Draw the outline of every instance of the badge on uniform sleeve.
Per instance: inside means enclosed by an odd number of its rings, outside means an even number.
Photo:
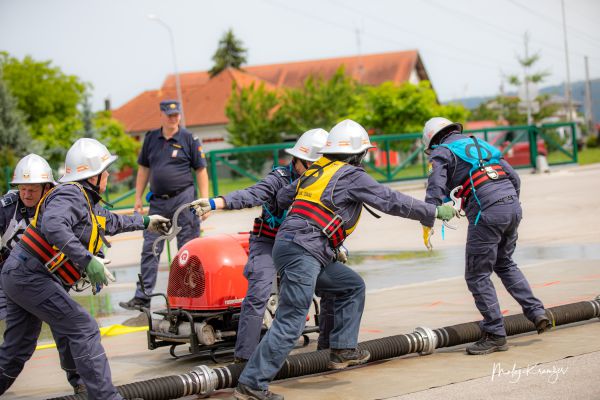
[[[203,151],[202,152],[202,147],[200,144],[197,149],[197,151],[201,153],[201,157],[204,158],[205,158],[205,155]]]

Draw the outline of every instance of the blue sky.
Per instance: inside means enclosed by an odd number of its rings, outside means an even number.
[[[541,53],[538,68],[550,72],[546,84],[557,84],[566,80],[566,71],[560,0],[311,0],[297,1],[275,0],[161,0],[0,0],[0,49],[20,58],[28,54],[39,60],[51,60],[65,72],[77,75],[94,86],[92,101],[95,109],[102,108],[104,97],[110,97],[114,107],[118,107],[142,91],[159,87],[167,74],[174,71],[168,32],[156,22],[148,19],[147,14],[155,14],[170,26],[174,32],[179,72],[210,69],[219,37],[231,27],[248,49],[248,63],[253,65],[414,49],[419,50],[434,86],[442,101],[465,96],[492,95],[497,93],[503,76],[521,72],[515,56],[523,53],[523,33],[529,31],[531,51]],[[585,75],[583,57],[588,55],[591,78],[600,78],[600,0],[565,0],[571,76],[572,81],[584,79]]]

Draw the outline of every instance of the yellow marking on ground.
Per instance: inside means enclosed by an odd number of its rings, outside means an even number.
[[[148,326],[136,327],[131,327],[118,324],[108,326],[100,328],[100,332],[101,336],[114,336],[148,330]],[[36,350],[46,349],[51,348],[56,348],[56,343],[47,343],[49,344],[40,345],[36,346]]]

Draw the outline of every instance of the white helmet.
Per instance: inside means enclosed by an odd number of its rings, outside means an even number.
[[[85,179],[98,175],[108,168],[112,163],[116,161],[118,157],[110,154],[107,148],[95,139],[87,138],[81,138],[76,141],[67,152],[65,163],[65,175],[60,178],[59,182],[79,181]]]
[[[359,124],[352,120],[348,119],[339,123],[332,128],[327,139],[327,143],[320,151],[321,154],[358,154],[368,149],[375,147],[370,143],[369,136],[365,129]]]
[[[328,134],[324,129],[317,128],[309,130],[302,134],[295,144],[293,148],[289,149],[285,149],[285,152],[297,158],[311,162],[313,162],[320,158],[320,151],[326,143]]]
[[[428,120],[425,125],[423,130],[423,134],[422,141],[426,151],[430,148],[431,140],[440,132],[451,125],[455,130],[462,132],[463,128],[461,124],[453,122],[445,118],[441,117],[435,117]]]
[[[57,183],[53,179],[52,169],[44,158],[36,154],[29,154],[21,159],[17,164],[14,171],[13,177],[10,184],[14,185],[23,184],[38,184],[49,183],[53,185]]]

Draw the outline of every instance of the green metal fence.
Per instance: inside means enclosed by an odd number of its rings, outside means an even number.
[[[538,154],[546,155],[549,165],[557,165],[577,162],[576,123],[557,123],[538,126],[507,126],[465,131],[468,135],[474,135],[482,138],[501,149],[506,159],[516,168],[536,168]],[[427,160],[423,153],[423,147],[420,141],[422,134],[414,133],[382,135],[372,136],[371,141],[377,145],[377,152],[371,152],[365,163],[366,170],[378,181],[386,182],[420,179],[427,177]],[[261,174],[253,172],[239,166],[239,156],[263,158],[265,165],[279,165],[282,150],[293,147],[293,142],[208,151],[207,156],[212,197],[248,186],[259,180]],[[115,205],[114,209],[133,208],[135,188],[115,192],[110,186],[105,198]],[[12,172],[9,167],[3,167],[7,186]],[[233,172],[234,177],[220,177],[219,171]]]
[[[577,162],[576,123],[557,123],[538,126],[507,126],[465,131],[466,134],[480,137],[500,148],[507,160],[517,168],[535,168],[538,155],[542,154],[546,156],[550,165],[556,165]],[[371,152],[365,163],[366,170],[376,179],[381,182],[387,182],[420,179],[427,177],[427,161],[421,141],[422,133],[408,133],[404,134],[377,135],[370,138],[377,147],[377,152]],[[265,153],[271,153],[270,160],[274,166],[279,164],[281,150],[292,147],[293,143],[276,144],[208,151],[207,156],[209,163],[209,172],[213,196],[221,195],[220,184],[226,180],[229,188],[237,186],[230,184],[231,178],[219,178],[218,168],[228,168],[247,179],[240,179],[240,188],[257,181],[261,178],[240,167],[235,159],[240,155],[259,154],[263,158]]]

